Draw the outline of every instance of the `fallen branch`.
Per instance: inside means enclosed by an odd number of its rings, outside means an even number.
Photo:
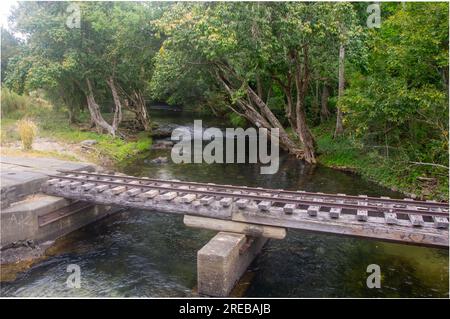
[[[419,165],[432,166],[441,168],[449,170],[449,167],[439,164],[432,163],[416,162],[411,161],[408,163],[416,164],[414,165]]]

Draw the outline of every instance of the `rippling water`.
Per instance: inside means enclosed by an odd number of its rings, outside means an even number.
[[[65,237],[50,251],[51,256],[23,273],[12,283],[2,283],[1,296],[55,296],[146,297],[195,296],[196,276],[196,252],[216,234],[210,231],[185,228],[181,216],[144,211],[126,211],[88,226]],[[448,297],[449,270],[448,265],[448,251],[436,249],[409,246],[290,230],[286,239],[269,241],[262,253],[249,268],[254,276],[244,296],[266,297]],[[313,167],[282,155],[279,172],[274,175],[260,175],[258,165],[203,164],[165,165],[149,164],[143,159],[124,165],[121,170],[129,174],[159,178],[174,178],[183,180],[325,192],[398,197],[402,196],[353,175],[318,166]],[[380,264],[382,276],[381,289],[367,289],[366,284],[366,269],[369,264]],[[81,289],[66,288],[66,280],[69,275],[66,271],[68,264],[78,264],[81,269]],[[167,155],[167,151],[152,152],[152,156]]]

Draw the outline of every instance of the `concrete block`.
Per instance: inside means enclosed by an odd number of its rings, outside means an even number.
[[[248,237],[246,235],[226,232],[220,232],[198,251],[197,256],[198,292],[204,295],[220,297],[228,296],[235,285],[267,241],[267,238],[262,237],[256,238],[249,244],[247,242]]]
[[[35,195],[31,197],[19,202],[14,203],[9,207],[1,210],[0,216],[1,246],[21,240],[32,239],[37,239],[39,232],[38,217],[61,208],[69,205],[71,201],[60,197],[41,195]]]
[[[1,180],[1,201],[2,203],[1,207],[4,208],[8,206],[12,203],[18,201],[31,194],[34,194],[40,191],[42,183],[48,179],[46,175],[42,173],[24,171],[24,172],[17,171],[13,171],[5,172],[2,171]]]

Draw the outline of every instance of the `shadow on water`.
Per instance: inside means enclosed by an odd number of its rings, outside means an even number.
[[[139,211],[127,211],[88,226],[65,237],[49,252],[50,257],[23,273],[13,283],[4,283],[1,288],[1,296],[136,296],[140,297],[183,296],[195,295],[193,289],[196,285],[196,253],[215,233],[210,231],[186,228],[183,224],[181,216]],[[394,244],[322,234],[314,234],[297,230],[289,230],[286,240],[271,240],[251,266],[252,278],[245,295],[260,297],[448,297],[448,251]],[[261,175],[257,164],[150,164],[144,159],[126,163],[122,168],[124,173],[148,177],[299,190],[397,197],[403,196],[353,175],[319,166],[307,165],[288,156],[281,155],[279,172],[273,175]],[[366,287],[367,267],[370,263],[381,266],[382,281],[380,289],[370,289]],[[66,281],[69,274],[66,270],[68,264],[78,264],[81,269],[81,289],[67,288]],[[150,157],[169,156],[169,151],[152,152]],[[180,117],[178,124],[187,126],[186,117]]]

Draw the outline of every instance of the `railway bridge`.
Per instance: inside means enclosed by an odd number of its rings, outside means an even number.
[[[83,171],[63,171],[55,175],[49,175],[50,179],[43,185],[43,191],[48,194],[93,203],[151,210],[184,215],[189,226],[202,226],[219,230],[233,230],[233,222],[247,225],[240,232],[253,236],[283,237],[284,232],[274,232],[274,227],[283,229],[292,228],[320,232],[368,238],[417,245],[448,247],[448,204],[432,201],[418,201],[407,198],[400,199],[369,197],[364,195],[354,196],[342,194],[331,194],[225,185],[145,178],[140,178],[131,176],[102,174]]]
[[[187,226],[215,230],[220,232],[198,252],[198,289],[200,293],[216,296],[228,295],[236,282],[265,243],[268,238],[284,239],[287,229],[296,229],[416,245],[445,248],[449,247],[449,204],[433,201],[420,201],[407,198],[399,199],[371,197],[364,195],[331,194],[203,183],[135,177],[121,174],[103,174],[95,172],[66,170],[50,175],[42,187],[42,192],[52,195],[67,198],[75,201],[77,206],[89,203],[157,211],[184,215],[184,222]],[[71,210],[60,213],[71,214]]]

